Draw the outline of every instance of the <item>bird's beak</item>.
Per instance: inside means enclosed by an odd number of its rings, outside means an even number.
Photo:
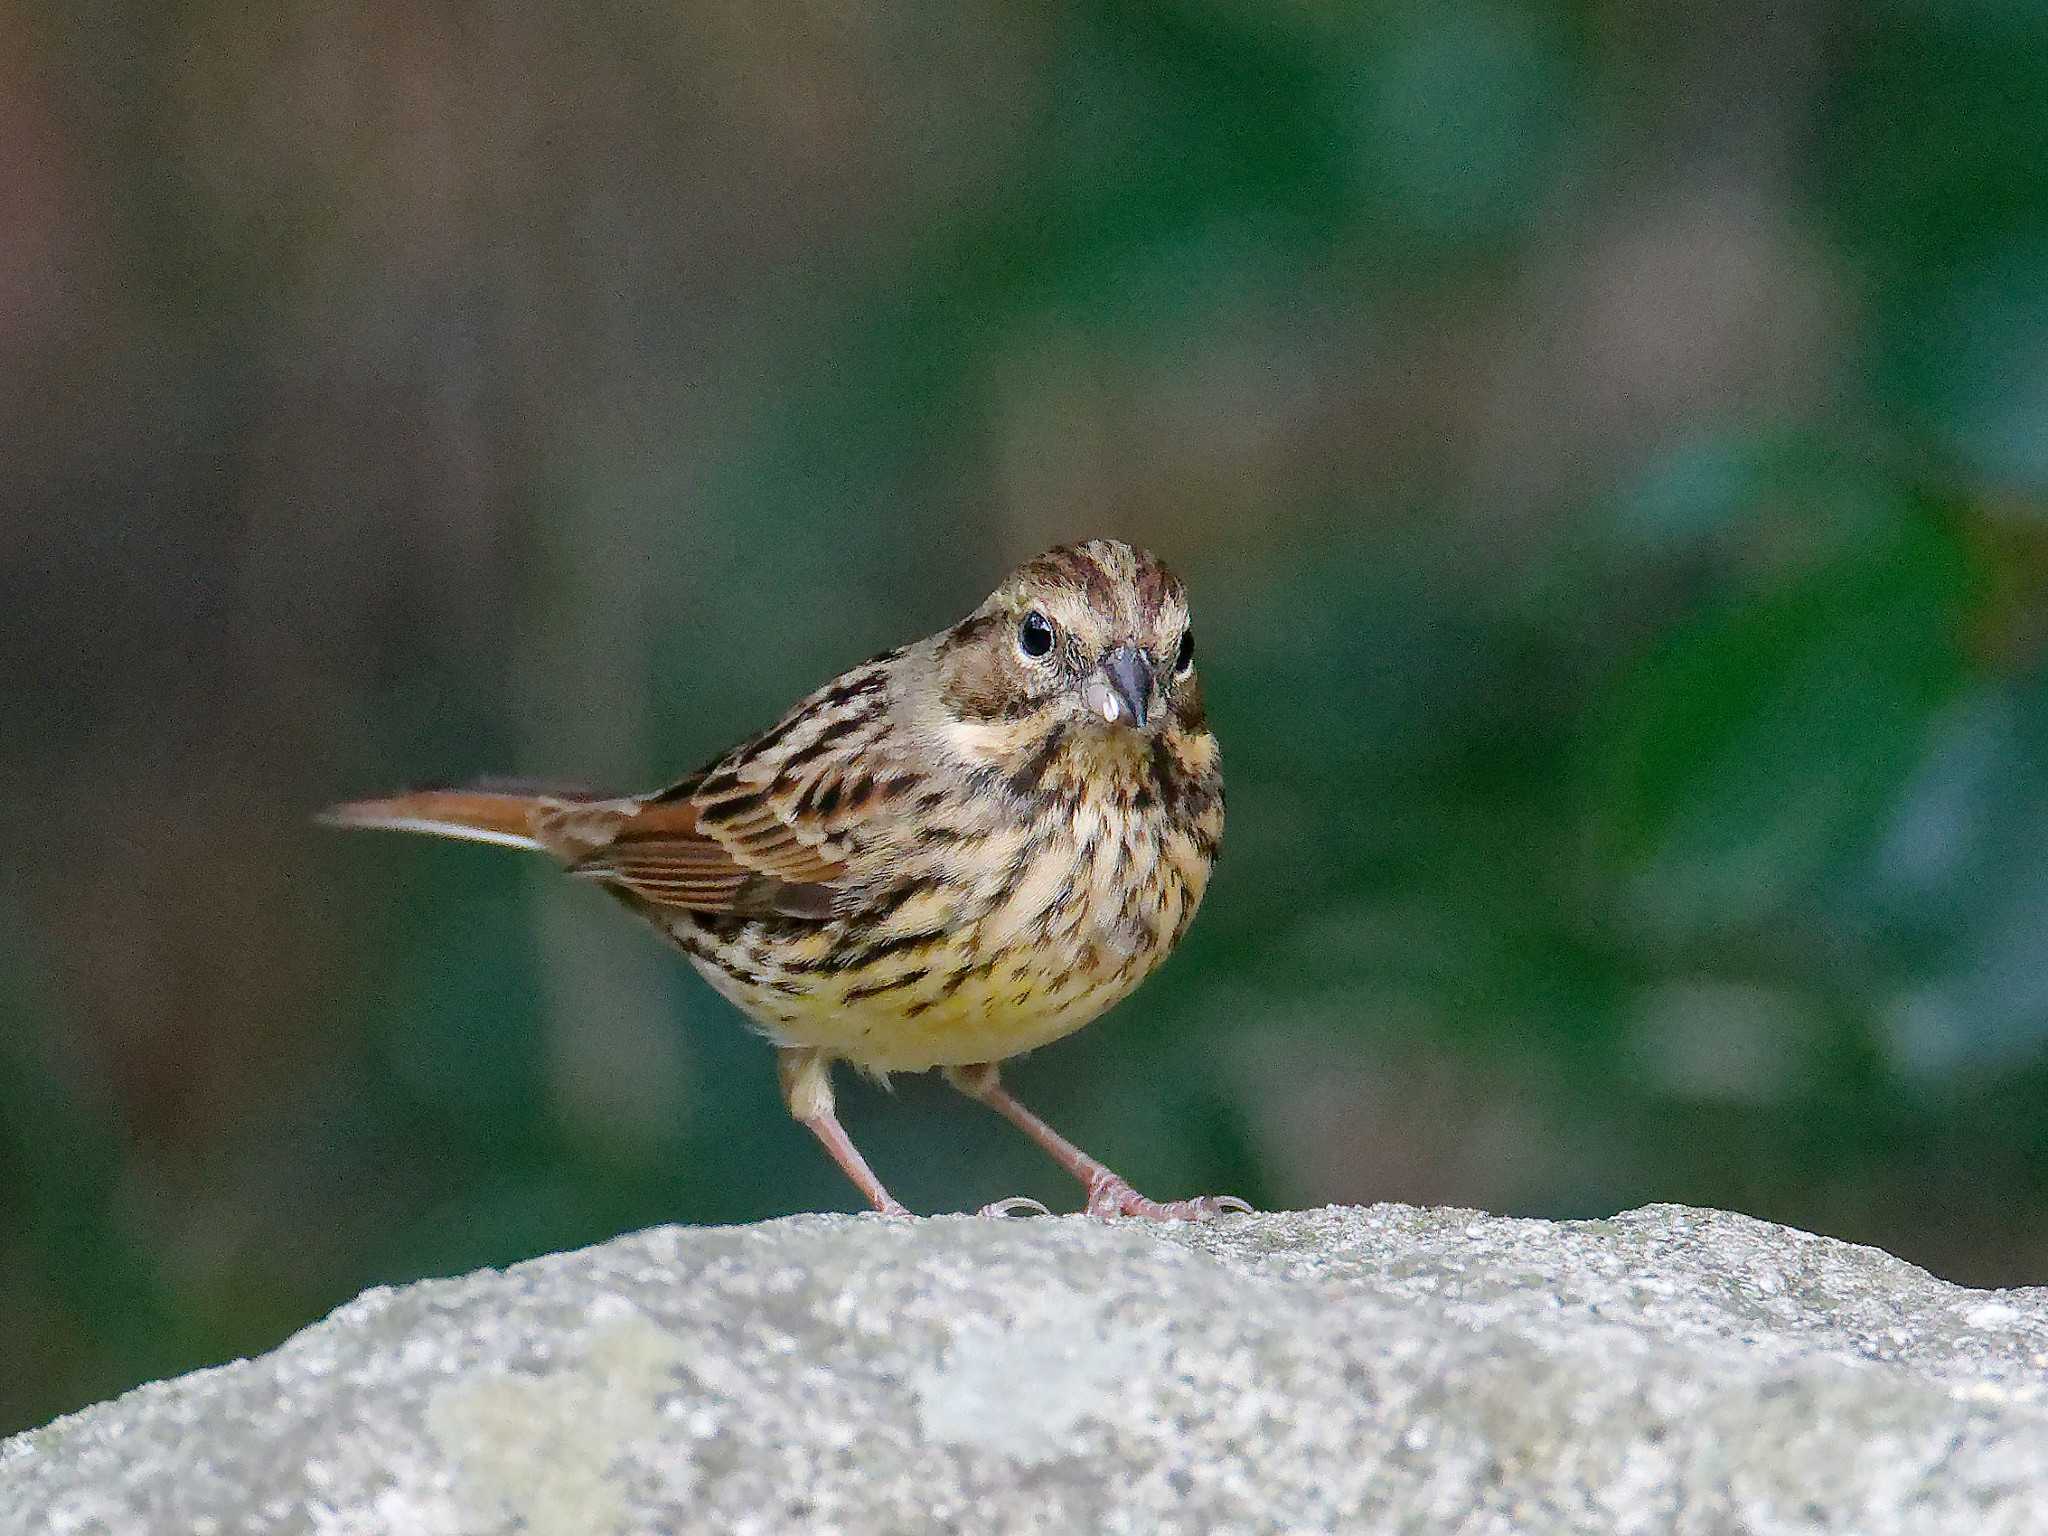
[[[1154,674],[1149,656],[1135,645],[1120,645],[1103,656],[1097,673],[1084,687],[1084,702],[1108,724],[1125,723],[1142,730],[1148,723]]]

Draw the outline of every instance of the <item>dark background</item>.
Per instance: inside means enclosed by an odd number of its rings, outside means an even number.
[[[2020,0],[1723,6],[1200,0],[1079,4],[29,5],[0,20],[0,1285],[0,1431],[164,1373],[266,1347],[367,1284],[503,1262],[662,1221],[723,1222],[853,1202],[777,1101],[769,1054],[686,968],[597,894],[503,851],[322,832],[309,816],[331,798],[508,770],[642,788],[696,764],[847,663],[964,613],[1010,563],[1058,539],[1109,532],[1154,546],[1190,580],[1232,797],[1225,860],[1184,952],[1115,1016],[1011,1074],[1028,1099],[1154,1194],[1233,1189],[1268,1205],[1391,1199],[1578,1216],[1655,1200],[1713,1203],[1872,1243],[1976,1284],[2048,1281],[2048,525],[2048,13]],[[849,1123],[885,1177],[920,1210],[1078,1192],[988,1114],[916,1079],[843,1094]]]

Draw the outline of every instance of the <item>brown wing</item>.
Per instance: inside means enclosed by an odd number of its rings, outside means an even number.
[[[569,867],[573,875],[618,886],[656,904],[702,911],[820,918],[832,915],[833,884],[847,873],[847,863],[801,842],[791,830],[722,825],[704,820],[704,808],[690,802],[645,801],[623,816],[604,843]],[[588,820],[571,811],[564,819]]]
[[[858,668],[804,700],[771,730],[736,749],[710,768],[644,799],[567,806],[540,831],[544,841],[577,853],[570,872],[621,888],[658,905],[708,912],[824,918],[833,915],[844,892],[859,883],[900,812],[896,799],[918,783],[920,776],[893,758],[887,712],[886,669],[891,656]]]
[[[592,797],[558,789],[545,793],[473,788],[418,791],[331,807],[320,819],[334,825],[402,830],[553,853],[578,876],[607,881],[657,903],[700,910],[822,918],[832,916],[836,881],[846,872],[846,861],[803,843],[793,832],[746,824],[711,829],[700,823],[702,808],[682,800]]]

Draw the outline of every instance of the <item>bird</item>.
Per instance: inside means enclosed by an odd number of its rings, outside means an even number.
[[[1204,708],[1186,587],[1152,553],[1106,537],[1059,546],[1022,563],[957,624],[849,668],[703,768],[648,794],[609,795],[504,780],[336,804],[322,815],[329,824],[422,833],[545,853],[649,922],[776,1048],[782,1099],[876,1212],[907,1216],[839,1123],[831,1075],[838,1062],[878,1079],[938,1069],[956,1089],[1009,1120],[1082,1184],[1090,1216],[1194,1221],[1252,1208],[1234,1195],[1156,1201],[1055,1131],[1002,1085],[1000,1064],[1074,1033],[1130,994],[1180,942],[1202,901],[1220,846],[1226,810],[1219,749]],[[982,1208],[987,1216],[1046,1208],[1015,1198]]]

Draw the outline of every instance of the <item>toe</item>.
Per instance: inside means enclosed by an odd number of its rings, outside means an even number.
[[[1251,1214],[1254,1208],[1236,1196],[1203,1196],[1169,1202],[1154,1201],[1138,1193],[1126,1184],[1119,1189],[1105,1187],[1099,1197],[1091,1196],[1089,1210],[1091,1214],[1107,1217],[1123,1216],[1146,1220],[1171,1221],[1203,1221],[1227,1214]]]
[[[1131,1213],[1132,1203],[1145,1203],[1132,1186],[1118,1176],[1098,1177],[1090,1182],[1085,1209],[1090,1216],[1106,1219]]]
[[[976,1214],[986,1218],[1004,1218],[1020,1213],[1047,1216],[1052,1214],[1049,1208],[1037,1200],[1027,1197],[1011,1197],[984,1205]]]

